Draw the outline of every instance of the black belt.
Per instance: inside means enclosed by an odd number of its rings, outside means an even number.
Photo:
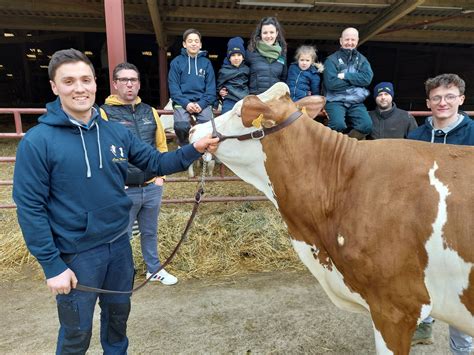
[[[125,186],[130,187],[135,187],[133,188],[137,187],[142,188],[154,183],[155,182],[146,182],[142,184],[128,184]]]

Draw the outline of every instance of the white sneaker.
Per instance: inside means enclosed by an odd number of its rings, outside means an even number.
[[[174,276],[170,274],[164,269],[162,269],[155,275],[150,279],[150,282],[158,281],[162,283],[164,285],[173,285],[177,283],[178,279]],[[153,274],[148,272],[147,272],[146,276],[148,280],[148,278]]]

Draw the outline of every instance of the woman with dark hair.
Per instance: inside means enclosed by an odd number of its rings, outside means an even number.
[[[250,39],[247,50],[246,61],[250,69],[249,90],[250,94],[259,94],[265,91],[278,82],[286,82],[287,76],[286,54],[287,46],[281,26],[276,18],[272,17],[264,17],[257,26]]]

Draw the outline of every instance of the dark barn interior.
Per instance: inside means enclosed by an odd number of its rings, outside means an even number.
[[[140,95],[144,101],[161,107],[160,97],[159,48],[166,49],[168,63],[180,51],[182,31],[192,27],[200,30],[203,36],[203,49],[207,49],[216,72],[220,67],[225,54],[227,39],[240,35],[247,42],[258,21],[264,16],[276,16],[283,26],[288,44],[288,62],[292,63],[295,50],[301,44],[316,45],[320,61],[339,47],[340,32],[346,27],[353,26],[360,31],[360,51],[369,59],[375,74],[372,86],[381,81],[393,81],[396,92],[395,100],[399,107],[409,110],[425,110],[424,80],[444,72],[455,72],[467,82],[465,110],[474,110],[472,90],[474,78],[474,5],[473,0],[407,0],[342,0],[329,2],[313,0],[260,1],[226,0],[218,1],[196,0],[123,0],[125,21],[127,60],[137,65],[142,73],[142,86]],[[82,0],[70,1],[48,0],[0,0],[0,15],[2,19],[0,26],[0,107],[41,107],[53,98],[48,82],[47,69],[49,58],[56,50],[73,47],[83,51],[90,57],[97,71],[98,87],[97,102],[101,104],[109,93],[104,8],[104,0]],[[374,107],[373,99],[368,99],[366,103],[369,108]]]

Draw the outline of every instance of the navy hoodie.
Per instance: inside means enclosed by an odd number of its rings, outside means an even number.
[[[185,48],[182,47],[181,54],[172,60],[168,76],[168,81],[170,96],[174,104],[185,108],[191,102],[197,102],[202,109],[213,105],[216,100],[216,87],[214,70],[210,61],[206,56],[208,51],[200,51],[196,57],[190,57]]]
[[[448,130],[437,130],[432,127],[432,117],[427,118],[424,124],[409,133],[407,138],[410,139],[424,141],[434,143],[438,143],[462,145],[467,145],[474,146],[474,122],[465,112],[460,112],[459,114],[462,118],[461,122],[456,126]]]
[[[150,145],[143,143],[128,129],[117,123],[98,119],[98,108],[92,108],[95,113],[87,128],[73,123],[61,107],[60,98],[47,105],[47,112],[39,118],[39,124],[28,131],[18,146],[14,175],[13,198],[17,205],[17,216],[28,248],[40,263],[47,278],[55,277],[66,270],[67,266],[60,257],[61,253],[77,253],[114,240],[126,232],[129,218],[129,210],[132,204],[124,189],[129,161],[139,168],[161,176],[184,170],[201,155],[191,144],[176,151],[168,153],[160,153]]]

